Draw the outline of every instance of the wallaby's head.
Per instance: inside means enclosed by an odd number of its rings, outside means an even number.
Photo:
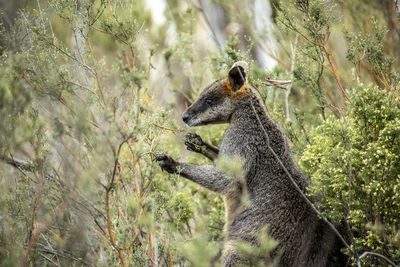
[[[204,89],[197,100],[183,113],[183,121],[189,126],[195,126],[219,123],[228,123],[232,114],[236,107],[237,101],[242,96],[248,93],[250,90],[247,85],[247,63],[243,61],[239,61],[234,64],[229,71],[227,77],[217,80]]]

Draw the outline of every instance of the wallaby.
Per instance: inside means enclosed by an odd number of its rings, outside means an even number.
[[[219,150],[212,146],[204,143],[198,135],[188,135],[186,143],[189,150],[201,153],[213,160],[218,156],[243,158],[243,168],[244,182],[231,180],[216,170],[215,165],[197,165],[180,163],[165,155],[158,155],[157,159],[161,168],[170,173],[176,173],[206,188],[222,195],[225,202],[226,222],[225,229],[227,233],[222,259],[223,266],[234,266],[238,264],[251,264],[250,260],[242,258],[236,247],[237,242],[247,242],[257,247],[256,233],[267,226],[269,235],[280,243],[271,256],[279,256],[279,266],[342,266],[343,257],[340,252],[341,244],[336,235],[328,225],[318,217],[293,184],[269,148],[268,143],[302,191],[305,192],[310,183],[298,166],[293,158],[288,140],[282,129],[270,118],[263,104],[247,83],[247,63],[240,61],[233,65],[226,78],[219,79],[204,89],[200,96],[183,114],[183,120],[189,127],[220,123],[230,123],[225,133]],[[242,204],[242,194],[248,194],[250,205]]]

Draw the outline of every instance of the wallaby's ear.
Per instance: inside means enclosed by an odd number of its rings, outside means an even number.
[[[231,86],[233,92],[235,92],[238,90],[246,83],[247,79],[247,70],[248,66],[246,62],[242,61],[237,61],[239,62],[234,63],[230,70],[229,71],[228,76],[229,82]]]

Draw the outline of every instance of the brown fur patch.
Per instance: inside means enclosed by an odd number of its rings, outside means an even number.
[[[222,88],[224,93],[229,96],[233,99],[237,98],[244,95],[248,93],[250,89],[249,88],[247,82],[243,84],[243,85],[240,89],[235,92],[232,92],[232,87],[228,78],[226,78],[223,82]]]
[[[246,82],[241,88],[232,95],[233,98],[238,98],[242,96],[247,94],[249,91],[250,90]]]
[[[223,91],[226,95],[231,96],[233,94],[232,89],[232,85],[231,87],[230,82],[228,78],[225,78],[222,82],[222,89]]]

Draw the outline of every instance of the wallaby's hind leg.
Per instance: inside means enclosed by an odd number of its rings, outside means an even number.
[[[199,135],[192,133],[190,133],[186,135],[186,139],[185,144],[188,150],[191,151],[201,154],[213,161],[217,158],[219,151],[220,150],[216,147],[203,141],[201,137]]]

